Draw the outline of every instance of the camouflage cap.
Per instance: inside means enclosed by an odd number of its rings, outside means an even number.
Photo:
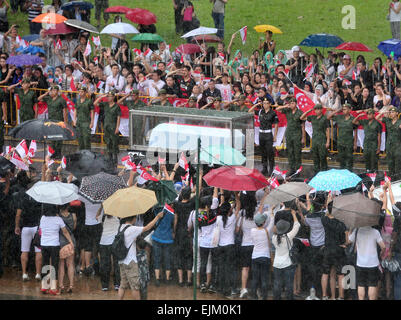
[[[296,98],[294,97],[289,97],[287,101],[290,103],[292,102],[296,102]]]
[[[323,109],[323,106],[321,104],[317,104],[314,106],[314,110],[321,109]]]
[[[367,110],[366,113],[369,114],[375,114],[375,111],[371,108]]]
[[[195,96],[191,96],[191,98],[190,96],[188,100],[191,101],[195,101],[196,103],[197,99]]]
[[[391,111],[396,112],[398,112],[398,109],[395,107],[393,106],[389,108],[390,113]]]
[[[221,97],[217,97],[213,100],[218,101],[222,101],[222,98]]]
[[[245,100],[246,98],[246,96],[242,94],[239,96],[239,100]]]
[[[133,94],[139,94],[139,90],[138,89],[134,89],[130,92]]]
[[[159,92],[159,95],[163,95],[164,93],[164,95],[168,93],[167,92],[165,89],[161,89]]]
[[[22,78],[21,84],[27,83],[30,84],[31,80],[30,78],[24,78],[23,80]]]

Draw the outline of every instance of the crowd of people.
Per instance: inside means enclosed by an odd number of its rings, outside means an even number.
[[[161,162],[151,172],[161,180],[173,180],[178,197],[168,205],[174,210],[150,210],[142,215],[121,219],[103,214],[101,204],[94,204],[84,198],[64,206],[40,205],[25,193],[39,179],[46,181],[56,179],[80,185],[72,176],[66,178],[60,167],[56,178],[44,163],[41,178],[32,167],[27,171],[0,172],[2,220],[2,253],[0,267],[22,264],[22,281],[29,281],[29,254],[35,252],[35,279],[42,280],[42,266],[50,264],[56,268],[56,278],[47,289],[42,282],[42,293],[74,293],[75,272],[88,276],[99,273],[102,291],[109,290],[111,272],[113,272],[113,286],[121,300],[130,288],[135,299],[147,299],[146,287],[152,277],[156,286],[176,281],[179,286],[192,285],[194,266],[193,237],[198,234],[197,285],[201,293],[219,293],[227,297],[266,299],[271,287],[274,299],[300,297],[313,288],[320,299],[368,298],[401,299],[401,271],[382,266],[393,258],[401,264],[400,203],[395,202],[389,181],[383,185],[381,198],[382,218],[378,226],[350,230],[332,215],[332,193],[318,192],[271,208],[263,202],[271,190],[232,192],[211,187],[201,181],[200,213],[196,217],[194,189],[182,182],[179,162],[170,173]],[[52,35],[41,29],[37,40],[29,43],[44,50],[38,54],[43,63],[34,66],[16,67],[5,62],[23,46],[16,24],[4,31],[0,57],[0,83],[4,88],[0,114],[3,121],[11,125],[31,119],[43,117],[72,124],[79,132],[79,149],[91,149],[91,133],[103,131],[109,160],[115,167],[118,163],[121,105],[126,105],[129,110],[156,105],[170,106],[178,99],[177,107],[252,113],[255,117],[255,131],[262,156],[263,174],[271,178],[274,174],[275,148],[280,114],[286,117],[285,143],[290,169],[288,176],[295,176],[302,163],[302,148],[310,143],[315,173],[328,169],[327,158],[331,140],[330,123],[337,129],[334,139],[342,168],[353,169],[353,154],[357,149],[357,129],[362,126],[365,138],[362,146],[367,172],[378,171],[378,155],[385,150],[390,177],[397,181],[401,172],[401,123],[398,117],[401,107],[401,60],[390,56],[383,61],[379,56],[372,63],[360,55],[355,59],[343,52],[328,51],[326,57],[318,49],[309,55],[296,45],[290,50],[278,50],[270,30],[249,57],[242,50],[231,51],[239,33],[233,34],[227,47],[223,44],[225,0],[214,0],[213,16],[221,41],[216,46],[200,41],[200,53],[184,54],[161,42],[156,46],[143,43],[140,50],[131,47],[124,35],[112,35],[112,47],[93,46],[93,54],[87,54],[86,48],[92,38],[86,31],[62,35]],[[174,0],[176,33],[190,31],[196,24],[192,2]],[[357,292],[342,288],[342,267],[349,264],[346,253],[350,246],[356,247]],[[122,229],[128,253],[124,260],[113,257],[112,244]],[[303,111],[297,92],[315,106]],[[53,142],[54,158],[62,158],[62,144]],[[75,107],[72,115],[61,92],[65,91]],[[132,169],[126,187],[139,184]],[[30,6],[29,20],[32,34],[38,26],[32,22],[34,8]],[[8,98],[10,92],[21,100],[18,112],[16,103]],[[392,216],[387,211],[387,193],[391,200]],[[2,121],[0,146],[4,147],[4,125]],[[156,31],[155,26],[138,26],[142,30]],[[374,183],[365,194],[372,199]],[[54,10],[58,13],[60,1],[53,1]],[[75,12],[75,17],[84,20],[84,12]],[[381,147],[384,127],[386,148]],[[295,257],[292,248],[297,248],[299,255]],[[66,275],[70,284],[64,288]],[[155,51],[145,56],[148,48]],[[95,17],[100,22],[100,10]],[[42,232],[38,243],[38,228]],[[201,175],[209,168],[204,165]],[[116,16],[114,22],[122,21]]]

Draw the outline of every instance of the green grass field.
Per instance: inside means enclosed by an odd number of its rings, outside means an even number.
[[[366,0],[362,1],[352,0],[229,0],[226,6],[225,25],[225,42],[227,46],[232,33],[247,25],[248,29],[248,37],[246,45],[242,45],[239,34],[234,42],[233,49],[242,49],[249,54],[258,46],[258,38],[263,35],[253,30],[254,26],[260,24],[270,24],[278,27],[283,31],[283,35],[273,35],[277,43],[277,49],[289,49],[294,45],[298,44],[309,34],[322,32],[335,34],[339,36],[345,41],[354,41],[361,42],[374,49],[374,53],[364,53],[370,62],[375,56],[383,56],[377,48],[380,41],[391,38],[391,33],[389,23],[385,18],[389,1]],[[174,17],[174,12],[171,0],[109,0],[110,6],[121,5],[148,9],[157,15],[158,21],[156,25],[157,31],[173,48],[185,41],[175,34]],[[207,0],[192,0],[197,15],[201,23],[201,26],[214,27],[211,15],[212,4]],[[353,5],[356,10],[356,28],[352,30],[346,30],[342,28],[342,20],[345,15],[340,12],[345,5]],[[23,27],[21,34],[25,35],[29,33],[26,15],[19,13],[13,16],[10,12],[9,19],[11,24],[16,23]],[[101,34],[102,45],[110,45],[110,36]],[[94,18],[94,10],[92,10],[91,19],[93,25],[97,24]],[[312,52],[313,48],[302,48],[307,52]],[[45,4],[50,4],[51,0],[45,0]],[[130,42],[131,49],[135,44]],[[124,22],[130,22],[124,17]],[[102,29],[104,24],[102,20]],[[94,0],[90,0],[94,4]]]

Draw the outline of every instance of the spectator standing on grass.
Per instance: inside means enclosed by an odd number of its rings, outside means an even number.
[[[389,3],[389,13],[388,18],[390,22],[390,26],[392,34],[392,38],[395,39],[399,39],[400,41],[400,32],[401,12],[401,4],[399,0],[391,0],[393,1]]]
[[[42,26],[41,23],[36,23],[31,21],[42,13],[42,9],[44,6],[44,1],[42,0],[33,0],[31,1],[27,1],[25,4],[24,9],[28,9],[28,17],[30,34],[39,34],[40,30]]]
[[[215,27],[218,30],[216,35],[223,40],[224,40],[224,24],[225,6],[228,1],[229,0],[210,0],[210,2],[213,2],[212,17],[214,21]]]
[[[104,11],[109,7],[109,1],[107,0],[95,0],[95,18],[97,21],[97,28],[100,29],[101,22],[100,24],[101,17],[101,13],[103,12],[103,16],[105,24],[105,27],[108,23],[109,15],[110,14]]]

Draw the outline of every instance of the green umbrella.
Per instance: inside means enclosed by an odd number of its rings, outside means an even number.
[[[166,41],[162,38],[162,37],[157,34],[147,33],[141,33],[136,35],[130,39],[136,42],[147,43],[158,43]]]
[[[159,206],[164,206],[166,202],[167,203],[171,203],[177,198],[177,194],[174,187],[174,182],[169,180],[162,180],[158,181],[150,181],[148,187],[147,185],[147,189],[153,190],[155,192],[158,202]]]
[[[200,160],[206,162],[210,164],[225,165],[242,165],[246,160],[246,159],[241,152],[229,146],[221,145],[212,145],[202,150],[200,156]]]

